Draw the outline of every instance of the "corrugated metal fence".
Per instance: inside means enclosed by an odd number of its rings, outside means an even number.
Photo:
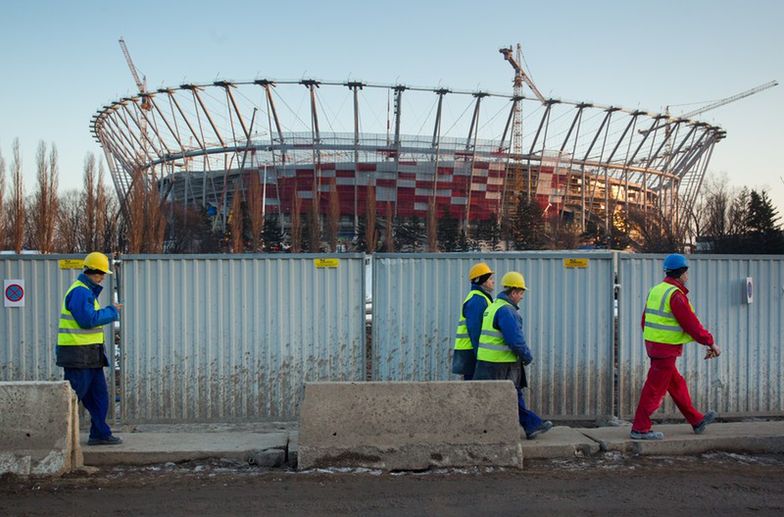
[[[122,419],[135,422],[195,422],[269,418],[296,419],[305,381],[364,381],[364,256],[360,254],[341,254],[336,267],[317,267],[318,255],[241,255],[207,256],[169,255],[124,256],[122,267],[122,296],[126,306],[122,344],[124,388]]]
[[[497,293],[500,289],[500,278],[506,271],[523,272],[529,288],[521,305],[525,334],[535,358],[528,370],[531,405],[541,413],[551,416],[593,416],[613,413],[613,254],[592,252],[585,254],[538,252],[522,253],[408,254],[377,254],[374,258],[372,379],[382,381],[420,381],[457,379],[451,372],[451,352],[461,304],[469,288],[467,273],[471,265],[480,260],[488,263],[497,274]],[[567,267],[567,262],[575,258],[587,259],[583,267]]]
[[[81,271],[80,265],[84,255],[0,255],[0,268],[3,280],[23,280],[24,307],[0,307],[0,381],[39,381],[62,380],[63,375],[62,369],[56,366],[55,351],[57,340],[59,315],[65,292]],[[109,293],[113,292],[113,276],[107,275],[104,284],[104,291],[99,300],[104,307],[112,302]],[[105,370],[110,391],[110,400],[114,400],[115,388],[114,367]],[[105,328],[105,343],[113,343],[113,327],[108,324]],[[113,359],[113,346],[107,346],[107,353],[110,363]],[[114,417],[114,406],[110,403],[109,416]],[[77,269],[71,269],[76,264]]]
[[[112,292],[114,282],[121,279],[122,321],[122,415],[125,422],[197,422],[246,419],[295,419],[305,380],[364,380],[367,371],[365,340],[365,257],[360,254],[339,254],[338,265],[318,262],[320,255],[124,256],[116,275],[107,277],[104,293]],[[628,419],[633,413],[648,366],[639,323],[647,290],[661,280],[663,254],[544,253],[378,254],[373,259],[373,300],[372,379],[386,381],[451,379],[451,350],[459,309],[468,287],[466,273],[472,264],[483,259],[500,275],[511,270],[523,271],[530,288],[520,308],[526,332],[536,360],[529,368],[531,405],[545,416],[587,418],[611,413]],[[679,364],[698,407],[736,415],[784,414],[784,258],[772,256],[745,257],[690,255],[689,293],[697,313],[724,352],[719,360],[703,361],[703,348],[689,344]],[[0,380],[49,380],[62,378],[54,356],[58,314],[63,295],[79,271],[61,268],[60,259],[81,260],[81,256],[0,255],[0,270],[6,280],[24,279],[25,307],[0,307]],[[618,338],[613,335],[613,283],[618,275]],[[753,278],[753,303],[746,303],[745,278]],[[588,258],[587,267],[568,267],[564,260]],[[114,368],[107,368],[108,382],[114,399]],[[678,410],[667,400],[662,413],[673,416]],[[112,301],[105,293],[99,300],[104,306]],[[111,344],[111,328],[107,326],[106,342]]]
[[[749,256],[691,255],[689,259],[689,297],[699,318],[714,337],[723,354],[718,360],[704,360],[704,348],[693,343],[684,346],[684,356],[678,361],[678,368],[687,380],[695,406],[703,410],[710,408],[725,414],[748,414],[784,413],[784,362],[782,352],[784,329],[784,258],[775,256]],[[647,372],[648,362],[643,342],[640,320],[648,290],[663,279],[662,266],[664,255],[635,255],[621,254],[619,264],[620,293],[619,298],[619,323],[620,413],[622,418],[632,417]],[[746,303],[746,277],[753,278],[753,302]],[[662,412],[667,415],[680,414],[667,396]]]

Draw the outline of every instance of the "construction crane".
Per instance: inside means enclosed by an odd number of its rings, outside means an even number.
[[[121,37],[119,40],[119,44],[140,94],[142,95],[142,101],[141,108],[147,111],[152,110],[152,105],[147,96],[146,77],[140,78],[138,70],[133,62],[124,39]]]
[[[526,74],[521,65],[522,57],[522,49],[520,44],[518,42],[513,56],[513,51],[512,47],[498,49],[503,56],[505,60],[508,61],[515,71],[515,77],[514,81],[515,91],[515,96],[521,95],[522,91],[522,83],[525,82],[541,102],[545,102],[545,99],[528,74]]]
[[[731,96],[718,100],[698,109],[678,116],[679,119],[689,119],[708,111],[725,105],[774,87],[778,85],[778,81],[774,80]],[[639,130],[642,135],[665,126],[668,126],[673,122],[669,121],[657,125],[651,129],[645,130]],[[668,116],[670,106],[666,106],[665,112]]]

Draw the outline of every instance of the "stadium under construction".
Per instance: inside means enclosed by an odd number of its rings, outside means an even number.
[[[92,132],[103,148],[119,198],[125,201],[135,181],[158,185],[163,197],[206,210],[220,221],[228,219],[232,198],[238,194],[249,196],[250,177],[258,176],[263,214],[277,214],[285,230],[295,209],[305,213],[316,208],[323,218],[338,211],[342,233],[355,231],[369,209],[405,218],[449,213],[469,229],[482,220],[508,218],[516,209],[521,192],[537,202],[545,216],[559,216],[585,229],[587,224],[608,226],[615,211],[635,208],[670,221],[674,230],[686,224],[716,143],[726,135],[720,128],[694,119],[594,103],[545,98],[521,68],[519,50],[500,49],[515,71],[513,92],[509,93],[351,81],[291,80],[216,81],[208,84],[188,84],[149,91],[139,82],[140,93],[106,105],[93,117]]]

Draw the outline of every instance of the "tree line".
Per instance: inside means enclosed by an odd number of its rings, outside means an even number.
[[[367,188],[366,213],[358,216],[358,227],[347,231],[341,218],[339,193],[333,183],[329,189],[327,214],[320,214],[315,203],[303,210],[302,200],[293,189],[286,230],[277,214],[265,214],[262,205],[262,187],[258,174],[249,174],[234,181],[231,206],[225,223],[200,206],[162,200],[157,179],[144,177],[142,171],[134,172],[123,210],[114,192],[106,188],[107,181],[104,164],[91,153],[86,154],[82,173],[83,187],[59,193],[59,166],[56,145],[39,142],[35,158],[36,181],[31,193],[25,190],[19,140],[14,141],[9,162],[0,154],[0,250],[36,250],[42,253],[80,253],[97,250],[131,253],[212,253],[376,251],[396,252],[498,250],[555,250],[589,248],[658,252],[683,251],[683,243],[691,243],[688,251],[737,254],[784,253],[784,239],[779,214],[765,191],[744,187],[733,192],[725,177],[709,178],[694,207],[685,207],[688,224],[675,229],[665,214],[654,208],[627,207],[611,200],[607,218],[586,213],[584,231],[576,213],[543,210],[538,203],[521,192],[512,211],[503,219],[494,214],[467,227],[448,210],[437,210],[432,201],[427,217],[395,217],[393,202],[377,203],[373,186]]]

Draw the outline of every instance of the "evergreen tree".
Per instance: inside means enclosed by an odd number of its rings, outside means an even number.
[[[526,193],[521,193],[519,197],[517,209],[510,229],[513,242],[514,248],[518,250],[533,250],[541,248],[542,240],[542,220],[541,211],[538,205],[533,199],[529,199]]]
[[[411,252],[417,252],[420,248],[425,236],[425,228],[422,220],[416,216],[406,219],[400,219],[396,220],[396,227],[395,231],[396,243],[396,247],[402,251]]]
[[[497,250],[501,234],[500,227],[496,217],[493,213],[488,219],[480,220],[477,224],[475,235],[476,240],[483,244],[488,248],[492,250]]]
[[[751,190],[746,213],[745,224],[747,231],[745,252],[756,254],[769,254],[784,253],[784,236],[778,226],[779,215],[769,198],[764,190],[760,193],[755,190]]]
[[[438,223],[437,234],[440,251],[449,252],[456,251],[458,246],[458,241],[460,237],[459,222],[455,217],[450,214],[449,210],[445,208],[443,214]]]
[[[266,215],[264,220],[262,234],[263,248],[265,252],[277,252],[282,250],[282,246],[284,239],[284,234],[280,226],[279,220],[277,215]]]

